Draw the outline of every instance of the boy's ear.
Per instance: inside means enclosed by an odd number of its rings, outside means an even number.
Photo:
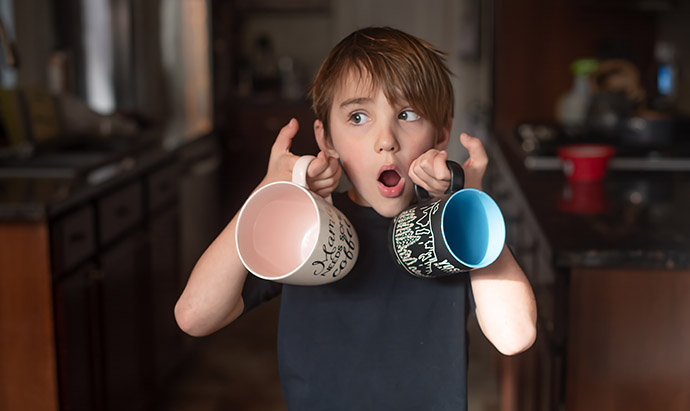
[[[314,132],[317,144],[320,150],[327,154],[329,157],[340,158],[333,146],[331,139],[326,136],[325,131],[323,124],[321,120],[315,120],[314,125]]]
[[[433,147],[439,150],[445,150],[449,142],[451,129],[453,125],[449,122],[447,125],[440,130],[436,143]]]

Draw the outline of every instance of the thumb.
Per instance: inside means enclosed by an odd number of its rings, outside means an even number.
[[[467,150],[469,154],[470,160],[479,164],[488,163],[488,157],[482,143],[480,139],[471,136],[466,133],[462,133],[460,137],[460,141],[463,146]]]
[[[432,165],[435,178],[442,180],[448,180],[450,177],[450,172],[446,163],[448,159],[448,154],[446,150],[440,151],[438,155],[434,157]]]
[[[287,125],[284,126],[280,131],[273,145],[273,150],[277,150],[283,152],[289,152],[291,147],[292,141],[296,134],[299,129],[299,125],[296,119],[292,118]]]
[[[309,166],[307,174],[309,177],[313,177],[317,176],[326,171],[329,165],[329,160],[324,152],[320,151],[317,155],[315,159],[313,160]]]

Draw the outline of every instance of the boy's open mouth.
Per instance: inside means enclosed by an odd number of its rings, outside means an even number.
[[[381,170],[378,178],[378,186],[381,194],[386,197],[395,197],[399,196],[402,192],[404,187],[404,179],[397,170],[390,168],[386,168]]]
[[[392,187],[396,186],[399,182],[401,178],[399,174],[394,170],[384,170],[380,175],[378,180],[386,187]]]

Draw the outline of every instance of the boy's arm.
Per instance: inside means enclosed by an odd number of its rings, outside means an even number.
[[[506,355],[516,354],[530,347],[536,337],[536,320],[537,312],[535,299],[530,285],[524,273],[508,249],[506,246],[496,261],[487,267],[471,271],[470,275],[478,321],[483,333],[500,352]],[[412,164],[410,173],[417,184],[422,183],[432,196],[441,196],[448,187],[450,175],[445,164],[447,157],[444,151],[430,150]],[[460,138],[461,144],[469,151],[469,157],[462,165],[465,176],[465,187],[470,188],[482,189],[481,182],[488,163],[488,158],[480,140],[463,133]]]
[[[199,259],[192,272],[186,286],[175,307],[175,317],[181,329],[192,336],[202,336],[210,334],[232,322],[243,312],[244,304],[241,294],[248,273],[238,256],[235,244],[235,231],[237,214],[230,222]],[[266,175],[256,189],[275,181],[291,180],[292,169],[298,157],[290,152],[291,143],[298,130],[297,120],[292,119],[280,132],[272,148]],[[336,188],[340,175],[337,160],[328,158],[320,152],[316,159],[311,163],[307,172],[309,187],[321,195],[329,195]]]
[[[487,267],[470,271],[471,284],[476,305],[476,313],[479,325],[487,339],[504,355],[513,355],[524,351],[530,347],[536,338],[536,329],[537,311],[536,304],[532,289],[524,273],[513,257],[509,249],[505,246],[497,260]]]
[[[471,284],[476,305],[476,315],[482,332],[502,354],[513,355],[528,349],[533,343],[536,337],[536,328],[537,310],[535,300],[531,286],[523,271],[505,245],[497,260],[487,267],[470,271]],[[488,163],[488,157],[480,140],[463,133],[460,143],[469,151],[469,159],[462,165],[465,173],[465,187],[482,189],[481,182]]]

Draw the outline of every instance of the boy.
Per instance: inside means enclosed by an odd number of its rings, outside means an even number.
[[[281,381],[288,410],[466,410],[467,331],[465,326],[468,313],[474,308],[482,331],[500,352],[509,355],[528,349],[536,336],[536,309],[531,287],[507,248],[490,267],[439,279],[416,278],[402,271],[388,253],[387,230],[392,218],[415,201],[413,182],[437,196],[448,188],[450,174],[445,165],[453,111],[453,93],[443,56],[428,43],[391,28],[369,28],[354,32],[332,50],[317,74],[311,91],[316,118],[314,130],[320,152],[307,171],[309,188],[323,196],[331,195],[338,183],[342,167],[354,187],[345,194],[333,194],[334,204],[351,220],[360,240],[360,255],[352,271],[338,282],[318,287],[302,287],[263,282],[247,274],[236,253],[234,241],[234,218],[199,260],[174,311],[181,328],[191,335],[206,335],[224,326],[262,301],[282,293],[278,336],[278,352]],[[272,149],[267,173],[259,187],[276,180],[289,180],[296,157],[288,151],[298,126],[294,119],[281,130]],[[481,181],[488,159],[479,140],[463,134],[460,140],[471,156],[463,165],[467,187],[481,188]]]

